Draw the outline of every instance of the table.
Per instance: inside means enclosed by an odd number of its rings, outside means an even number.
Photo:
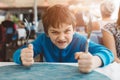
[[[111,78],[111,80],[120,80],[120,62],[119,64],[115,62],[113,62],[113,63],[105,67],[101,68],[98,68],[95,70]]]
[[[95,71],[103,74],[107,76],[112,80],[119,80],[120,78],[120,64],[119,64],[115,62],[114,62],[109,65],[105,67],[101,68],[99,68],[95,69]],[[2,67],[3,66],[14,65],[18,65],[13,62],[0,62],[0,66]],[[48,63],[51,64],[58,64],[67,65],[74,66],[78,66],[77,63]],[[34,65],[38,63],[37,61]],[[44,64],[44,62],[42,63],[40,64]],[[45,62],[45,63],[46,63],[47,62]]]

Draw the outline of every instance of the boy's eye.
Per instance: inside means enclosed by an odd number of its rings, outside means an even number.
[[[68,33],[72,30],[67,30],[64,32]]]
[[[58,32],[52,32],[52,34],[58,34]]]

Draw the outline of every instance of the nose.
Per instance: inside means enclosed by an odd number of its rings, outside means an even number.
[[[58,38],[60,39],[58,40],[64,40],[65,38],[65,34],[64,33],[60,33]]]

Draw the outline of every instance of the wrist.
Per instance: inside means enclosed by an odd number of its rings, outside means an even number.
[[[94,56],[94,67],[96,68],[102,66],[102,61],[99,56]]]
[[[21,63],[21,65],[23,65],[21,57],[19,59]]]

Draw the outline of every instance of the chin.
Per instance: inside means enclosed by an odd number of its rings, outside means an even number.
[[[64,49],[68,46],[58,46],[59,49]]]

